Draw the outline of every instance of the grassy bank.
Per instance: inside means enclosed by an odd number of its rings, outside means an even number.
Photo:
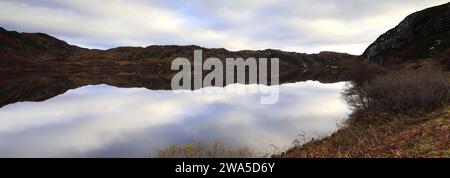
[[[301,157],[450,157],[450,82],[448,74],[439,68],[424,68],[420,69],[410,69],[384,74],[363,82],[355,82],[344,91],[343,95],[347,102],[354,110],[340,130],[330,136],[320,139],[312,140],[295,145],[287,151],[274,157],[296,158]]]
[[[367,126],[361,125],[350,125],[345,127],[328,137],[322,139],[314,140],[302,145],[293,146],[289,151],[275,157],[295,158],[302,157],[450,157],[450,107],[445,108],[417,118],[409,116],[397,116],[387,123],[378,123]]]

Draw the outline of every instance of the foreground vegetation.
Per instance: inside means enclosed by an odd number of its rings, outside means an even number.
[[[283,157],[291,158],[300,157],[392,157],[450,157],[450,107],[449,107],[418,118],[400,115],[391,119],[391,121],[383,123],[371,124],[367,126],[361,125],[350,125],[346,126],[330,136],[322,139],[312,140],[304,144],[300,144],[296,145],[286,152],[275,157]]]
[[[407,69],[400,71],[392,72],[369,79],[365,81],[356,81],[349,85],[342,95],[353,109],[353,112],[339,131],[326,138],[298,142],[289,150],[274,157],[450,157],[450,81],[448,75],[439,68],[431,67],[426,67],[419,69]]]
[[[165,158],[243,158],[258,157],[258,154],[250,149],[245,147],[241,148],[234,148],[225,146],[222,141],[218,140],[214,140],[206,144],[202,142],[198,142],[197,144],[184,144],[180,145],[174,144],[166,148],[159,150],[158,157]]]
[[[375,66],[361,64],[352,75],[357,77],[347,87],[343,93],[344,98],[352,109],[352,113],[338,131],[327,137],[309,140],[305,138],[294,140],[292,147],[283,153],[272,155],[272,157],[292,158],[305,157],[419,157],[450,157],[450,75],[438,67],[407,68],[402,70],[388,72]],[[173,145],[159,151],[159,157],[172,158],[193,158],[200,157],[217,158],[232,157],[245,158],[262,156],[247,148],[227,148],[219,139],[207,144],[202,143],[179,145]]]

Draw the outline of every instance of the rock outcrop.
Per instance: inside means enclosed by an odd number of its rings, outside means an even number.
[[[442,5],[429,8],[412,14],[408,16],[398,25],[381,36],[366,49],[362,57],[368,61],[388,66],[394,64],[399,64],[409,60],[432,58],[441,58],[446,55],[445,53],[450,47],[450,2]]]

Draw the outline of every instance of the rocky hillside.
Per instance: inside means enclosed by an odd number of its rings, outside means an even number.
[[[439,71],[443,63],[450,69],[450,3],[430,8],[411,14],[397,26],[379,37],[374,43],[370,45],[361,57],[366,61],[379,64],[392,69],[401,69],[397,71],[390,70],[388,74],[359,86],[355,90],[351,90],[352,95],[346,95],[351,106],[354,100],[349,100],[348,96],[355,95],[359,97],[363,96],[371,91],[386,91],[382,93],[378,93],[371,98],[362,98],[363,110],[354,104],[353,112],[339,130],[331,135],[316,139],[300,138],[294,141],[293,147],[287,151],[274,157],[298,158],[337,157],[362,157],[366,158],[379,157],[441,157],[446,158],[450,157],[450,114],[449,97],[444,93],[449,93],[448,80],[448,73]],[[419,104],[433,97],[425,96],[428,94],[438,94],[437,100],[425,105]],[[405,103],[409,103],[403,108],[408,108],[406,112],[391,110]],[[439,65],[439,68],[431,68],[423,70],[418,69],[423,65]],[[424,109],[436,103],[443,103],[428,110]],[[435,89],[444,86],[441,91],[424,91],[430,89]],[[390,100],[394,107],[388,106],[384,99]],[[434,86],[431,81],[438,81]],[[378,102],[383,104],[373,105]],[[403,97],[408,95],[412,97]],[[397,96],[401,97],[392,99]]]
[[[52,62],[62,61],[72,55],[85,49],[70,45],[63,41],[57,39],[45,34],[39,33],[20,33],[12,31],[8,31],[0,27],[0,71],[6,69],[10,70],[19,69],[26,70],[26,68],[38,65],[51,65]]]
[[[440,60],[440,62],[448,63],[450,69],[450,63],[448,59],[450,46],[450,3],[449,3],[429,8],[412,14],[408,16],[398,25],[381,36],[364,51],[363,58],[369,61],[381,64],[388,66],[402,63],[407,61],[432,58]]]
[[[83,50],[83,49],[76,46],[70,45],[65,42],[50,36],[46,34],[40,33],[20,33],[13,31],[8,31],[0,27],[0,47],[2,59],[7,57],[24,58],[47,59],[63,59]]]

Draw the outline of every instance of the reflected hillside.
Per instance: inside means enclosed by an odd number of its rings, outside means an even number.
[[[23,101],[42,101],[64,93],[68,90],[77,88],[88,85],[104,84],[124,88],[131,88],[140,87],[155,90],[171,90],[171,79],[173,74],[168,71],[164,73],[155,74],[151,68],[143,69],[101,70],[103,69],[91,69],[93,70],[63,72],[55,71],[40,72],[35,71],[19,72],[1,72],[0,77],[0,107],[13,103]],[[300,81],[315,80],[325,83],[332,83],[346,80],[346,75],[337,75],[331,71],[313,71],[307,70],[305,71],[297,71],[285,72],[281,71],[280,78],[280,83],[291,83]]]
[[[170,71],[171,62],[176,58],[181,57],[188,59],[192,64],[194,50],[203,50],[203,60],[213,56],[223,61],[227,58],[241,58],[246,59],[251,57],[257,60],[261,58],[279,58],[280,83],[289,83],[310,80],[317,80],[323,82],[334,82],[348,80],[349,72],[358,57],[344,53],[324,52],[316,54],[307,54],[270,49],[251,51],[253,50],[231,51],[221,48],[210,49],[192,45],[187,46],[165,45],[154,45],[146,47],[120,47],[106,50],[88,49],[75,46],[43,33],[21,33],[0,28],[0,86],[0,107],[12,103],[20,101],[41,101],[63,93],[68,90],[87,85],[104,84],[125,88],[134,87],[142,87],[150,89],[171,89],[170,85],[172,76],[179,71]],[[205,70],[204,75],[210,72]]]

